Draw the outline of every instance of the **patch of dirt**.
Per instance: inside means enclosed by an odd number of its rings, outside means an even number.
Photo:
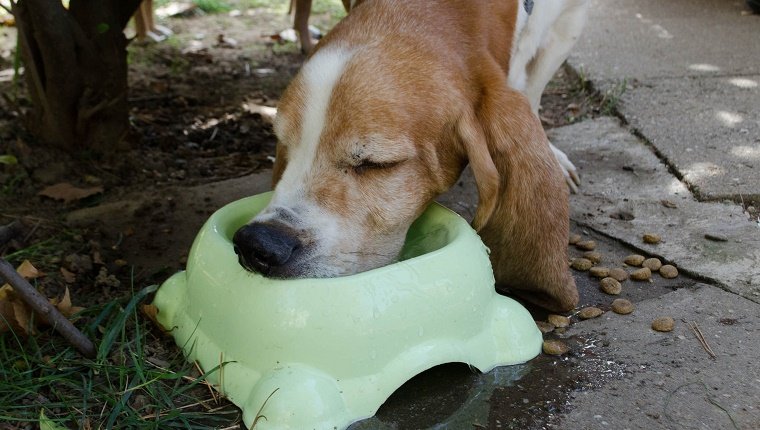
[[[269,36],[289,27],[290,16],[266,10],[249,8],[236,16],[199,14],[164,21],[176,35],[158,44],[130,44],[129,55],[130,149],[101,159],[86,153],[68,153],[48,148],[40,150],[21,122],[28,109],[23,79],[17,85],[13,81],[12,55],[15,44],[14,28],[0,27],[0,91],[4,96],[0,101],[0,155],[13,154],[18,160],[18,165],[0,165],[0,225],[24,217],[32,234],[0,250],[5,255],[47,239],[68,228],[61,220],[69,212],[139,194],[149,197],[169,185],[190,186],[247,175],[271,166],[276,141],[268,118],[260,114],[261,107],[274,107],[284,87],[300,67],[304,57],[295,44],[278,44]],[[102,187],[104,193],[65,204],[37,195],[44,187],[65,181],[81,188]],[[141,215],[148,225],[157,214],[144,207]],[[87,240],[98,240],[99,232],[85,232]],[[317,22],[326,18],[317,16],[313,20]]]

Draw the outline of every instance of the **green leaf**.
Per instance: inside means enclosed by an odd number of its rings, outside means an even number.
[[[57,424],[53,421],[45,416],[44,409],[40,409],[40,415],[39,422],[40,430],[67,430],[66,428],[61,426]]]
[[[96,25],[96,30],[98,34],[102,34],[106,32],[110,29],[110,26],[106,23],[100,23]]]
[[[17,164],[18,161],[16,157],[12,155],[0,155],[0,164],[4,164],[11,165]]]

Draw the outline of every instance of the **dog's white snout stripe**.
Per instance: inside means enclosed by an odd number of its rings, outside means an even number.
[[[332,47],[328,49],[319,50],[303,67],[300,77],[303,81],[305,98],[301,121],[301,135],[297,145],[289,149],[289,156],[288,165],[275,191],[273,202],[281,206],[293,206],[296,200],[301,200],[305,198],[303,192],[309,180],[326,119],[329,104],[336,85],[352,55],[350,50],[338,47]]]

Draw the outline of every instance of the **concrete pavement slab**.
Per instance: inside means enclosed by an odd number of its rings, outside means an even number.
[[[700,200],[733,199],[737,201],[741,198],[751,201],[760,201],[760,74],[740,77],[661,79],[640,84],[623,94],[618,110],[631,125],[635,129],[656,147],[660,153],[690,186]],[[760,40],[760,22],[758,22],[757,39]],[[760,64],[760,56],[756,61]]]
[[[694,190],[699,200],[744,199],[755,201],[760,200],[760,42],[760,15],[748,15],[743,1],[693,0],[592,0],[586,29],[568,61],[571,67],[612,100],[617,100],[616,109],[639,133],[656,147],[659,153]]]
[[[588,22],[580,39],[568,61],[577,70],[582,69],[592,81],[602,83],[634,78],[641,80],[664,77],[760,74],[760,43],[757,43],[760,24],[760,15],[743,14],[747,9],[743,1],[704,0],[591,0]]]
[[[596,319],[583,321],[572,326],[568,335],[598,339],[599,354],[625,367],[624,377],[609,382],[600,388],[574,392],[569,404],[570,412],[564,415],[556,428],[573,429],[756,429],[760,418],[760,369],[755,361],[760,354],[760,306],[753,302],[704,284],[692,288],[686,288],[637,304],[636,310],[630,315],[619,315],[609,312]],[[673,332],[663,333],[651,330],[651,321],[662,316],[672,317],[676,322]],[[696,324],[716,358],[712,359],[696,337],[688,322]]]
[[[729,203],[697,202],[683,183],[669,173],[667,167],[654,154],[650,147],[632,135],[614,119],[606,117],[555,129],[550,132],[551,141],[566,153],[579,169],[582,181],[580,193],[571,196],[571,217],[577,222],[623,242],[650,255],[654,255],[674,264],[681,270],[716,283],[726,289],[760,303],[760,222],[750,219],[739,205]],[[642,235],[651,231],[662,236],[662,243],[655,245],[643,243]]]

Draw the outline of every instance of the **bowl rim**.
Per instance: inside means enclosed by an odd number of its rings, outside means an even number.
[[[433,226],[441,226],[446,229],[447,239],[444,245],[430,251],[404,259],[398,259],[387,265],[349,275],[323,278],[308,277],[291,279],[271,278],[258,273],[242,269],[249,279],[260,281],[264,285],[281,287],[285,284],[308,283],[310,287],[359,284],[366,279],[386,276],[403,267],[430,264],[431,260],[441,259],[444,255],[457,252],[456,249],[465,244],[472,246],[479,245],[485,247],[477,233],[463,217],[437,202],[431,202],[410,226],[403,247],[399,253],[401,257],[409,241],[409,234],[419,222],[430,222],[430,218],[439,218],[433,221]],[[231,241],[232,235],[238,228],[246,223],[265,207],[272,195],[271,191],[239,199],[229,203],[220,208],[211,215],[201,229],[190,251],[187,266],[189,272],[198,255],[198,248],[204,240],[210,240],[199,234],[205,231],[215,235],[224,245],[222,252],[228,253],[222,259],[232,266],[239,265]],[[262,208],[254,210],[240,210],[260,203]],[[240,220],[245,220],[239,225],[232,220]],[[488,268],[492,271],[489,259]]]

